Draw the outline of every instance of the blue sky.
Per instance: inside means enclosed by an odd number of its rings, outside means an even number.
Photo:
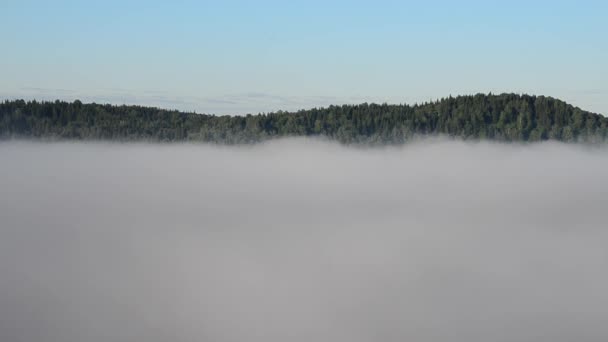
[[[82,1],[49,1],[1,0],[0,8],[0,98],[75,99],[86,101],[151,105],[210,113],[231,114],[364,102],[414,103],[453,95],[483,92],[521,92],[558,97],[582,108],[608,115],[608,2],[602,1],[320,1]]]

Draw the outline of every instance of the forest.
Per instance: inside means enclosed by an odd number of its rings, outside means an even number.
[[[466,96],[450,97],[427,103],[411,105],[367,104],[333,106],[290,112],[283,111],[237,116],[220,116],[131,105],[85,104],[78,100],[71,102],[58,101],[46,102],[16,100],[0,102],[0,139],[148,141],[159,142],[205,142],[223,144],[249,144],[282,137],[317,136],[347,144],[401,144],[420,136],[445,136],[469,140],[493,140],[511,142],[519,142],[551,140],[594,143],[605,142],[608,136],[608,117],[588,112],[551,97],[511,94],[478,94]]]

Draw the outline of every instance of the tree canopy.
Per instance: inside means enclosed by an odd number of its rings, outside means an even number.
[[[0,103],[0,139],[27,138],[58,140],[68,139],[75,140],[159,141],[164,142],[195,141],[229,144],[253,143],[280,137],[301,136],[321,136],[347,144],[399,144],[421,135],[442,135],[466,139],[488,139],[502,141],[538,141],[547,140],[595,142],[605,142],[608,137],[608,117],[588,112],[551,97],[510,94],[493,95],[478,94],[469,96],[448,97],[437,101],[413,105],[364,104],[334,106],[289,112],[278,112],[241,116],[220,116],[182,112],[142,106],[120,106],[96,104],[84,104],[77,100],[73,102],[44,102],[17,100]]]

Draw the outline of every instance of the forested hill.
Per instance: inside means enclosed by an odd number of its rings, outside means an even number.
[[[334,106],[297,111],[292,113],[279,111],[274,113],[242,116],[218,116],[179,112],[139,106],[121,106],[60,102],[43,102],[7,101],[0,104],[0,139],[23,138],[61,140],[65,139],[84,140],[150,141],[196,141],[231,144],[258,142],[277,137],[300,136],[322,136],[345,143],[360,143],[371,144],[402,143],[418,135],[443,135],[467,139],[490,139],[502,141],[537,141],[551,139],[565,141],[606,142],[608,135],[608,118],[582,110],[550,97],[509,94],[495,95],[479,95],[452,97],[419,105],[405,105],[369,104]]]

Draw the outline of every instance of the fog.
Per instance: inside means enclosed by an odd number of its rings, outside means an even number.
[[[608,337],[608,149],[558,144],[515,145],[432,140],[392,148],[355,148],[314,140],[284,140],[246,147],[183,145],[12,142],[0,144],[0,342],[210,341],[217,342],[502,341],[605,341]]]

